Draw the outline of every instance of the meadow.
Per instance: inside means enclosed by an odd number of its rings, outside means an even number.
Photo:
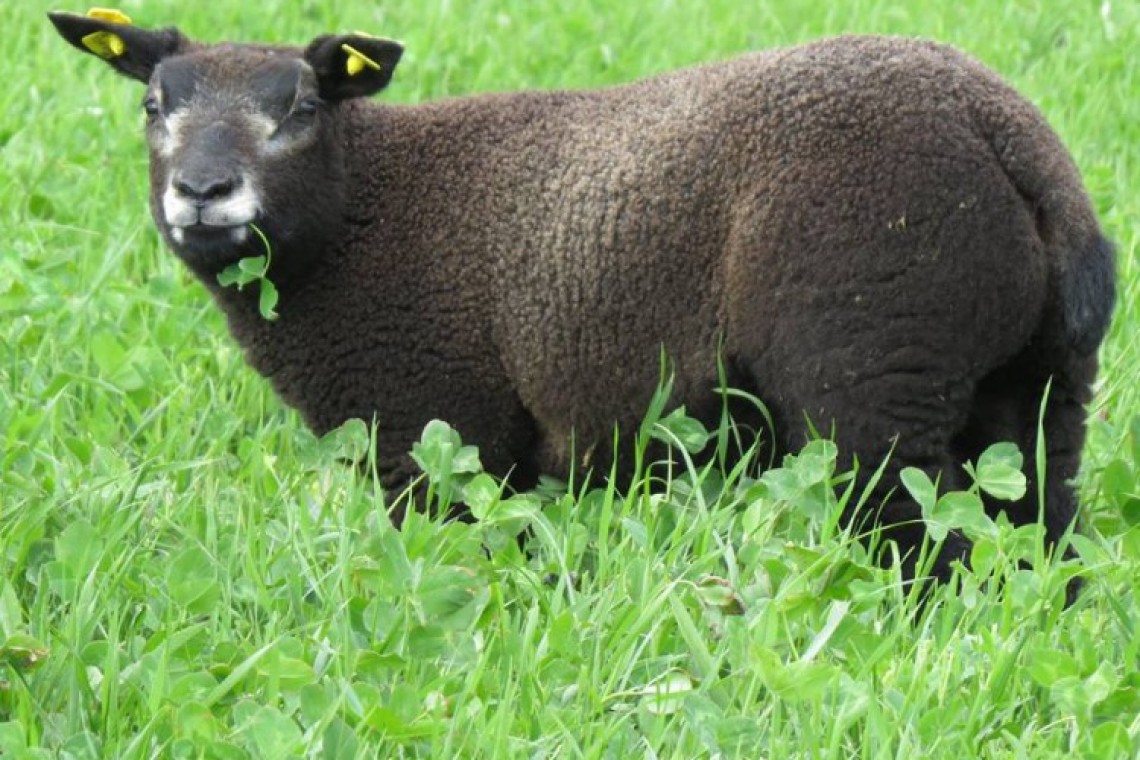
[[[163,249],[147,212],[141,89],[65,45],[44,16],[58,4],[31,0],[6,6],[0,64],[8,83],[0,94],[0,758],[61,758],[615,758],[1131,758],[1140,750],[1140,281],[1135,220],[1140,216],[1140,4],[1134,0],[982,2],[659,0],[471,0],[120,2],[140,26],[177,25],[193,38],[302,43],[325,31],[361,30],[402,40],[408,50],[384,101],[401,103],[493,90],[600,86],[747,51],[851,31],[917,35],[957,44],[1003,74],[1044,111],[1075,157],[1118,253],[1119,303],[1105,346],[1079,487],[1084,507],[1076,560],[1048,561],[1035,547],[1035,529],[971,519],[974,564],[923,604],[838,523],[840,509],[859,501],[827,441],[815,441],[765,474],[647,463],[634,483],[599,489],[547,482],[533,494],[504,494],[449,427],[432,425],[417,448],[434,501],[462,493],[481,520],[470,525],[415,515],[397,532],[386,519],[391,495],[339,460],[366,453],[370,431],[360,423],[318,441],[244,362],[203,289]],[[669,408],[649,407],[642,434],[693,448],[709,433]],[[1011,454],[1002,450],[957,505],[968,503]],[[1064,609],[1064,584],[1076,573],[1086,580],[1082,597]]]

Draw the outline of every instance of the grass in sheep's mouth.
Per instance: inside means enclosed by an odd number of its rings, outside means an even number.
[[[361,457],[373,432],[356,423],[318,441],[244,362],[211,301],[165,248],[141,208],[147,188],[138,86],[71,52],[46,26],[44,11],[80,3],[30,0],[6,4],[0,97],[0,546],[0,758],[123,758],[587,758],[1040,759],[1133,758],[1140,735],[1140,382],[1140,97],[1140,2],[1003,2],[648,0],[541,3],[530,0],[269,3],[152,1],[124,4],[138,25],[177,24],[195,38],[305,41],[319,33],[353,28],[405,39],[410,54],[383,102],[414,101],[466,92],[606,84],[749,50],[858,29],[943,38],[977,54],[1041,106],[1073,151],[1119,253],[1120,305],[1106,346],[1080,485],[1088,537],[1079,547],[1089,585],[1074,609],[1046,605],[1072,567],[1019,568],[1032,532],[1003,529],[974,558],[994,575],[965,574],[912,621],[896,577],[873,566],[862,547],[837,528],[825,485],[840,479],[826,447],[816,443],[764,484],[733,473],[655,467],[653,489],[560,491],[549,482],[535,495],[504,498],[455,431],[433,424],[416,450],[438,497],[461,490],[483,520],[469,525],[413,515],[401,533],[387,527],[383,500],[366,477],[338,462]],[[666,410],[647,428],[682,443],[699,441],[702,432]],[[531,525],[524,554],[510,531]]]
[[[277,289],[267,276],[272,262],[272,247],[264,232],[255,224],[251,223],[247,226],[261,241],[266,254],[261,256],[244,258],[228,266],[216,276],[218,283],[224,287],[236,287],[240,290],[245,286],[254,282],[259,284],[259,311],[264,319],[272,321],[280,318],[275,309],[279,296]]]

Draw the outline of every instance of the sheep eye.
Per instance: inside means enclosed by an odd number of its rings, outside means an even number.
[[[152,96],[148,96],[142,101],[142,106],[148,120],[153,120],[159,115],[160,111],[157,100]]]
[[[298,102],[294,108],[294,113],[303,116],[311,116],[317,113],[321,102],[318,97],[307,97]]]

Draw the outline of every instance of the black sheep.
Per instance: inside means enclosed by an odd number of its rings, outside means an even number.
[[[920,467],[948,489],[963,486],[960,463],[1000,439],[1034,450],[1040,396],[1052,377],[1044,423],[1049,461],[1044,518],[1049,541],[1057,541],[1077,514],[1073,489],[1084,435],[1084,411],[1114,299],[1113,256],[1067,151],[1036,109],[981,65],[945,45],[904,39],[846,37],[756,54],[598,91],[510,93],[393,108],[364,100],[387,85],[403,50],[397,43],[362,35],[320,36],[305,48],[193,43],[174,29],[147,31],[103,11],[94,17],[50,14],[64,39],[146,85],[152,214],[167,243],[211,291],[250,362],[319,434],[351,418],[379,421],[378,461],[387,485],[398,485],[415,472],[407,452],[428,420],[445,418],[479,448],[487,469],[526,481],[542,471],[566,474],[574,450],[600,464],[614,426],[633,431],[657,382],[661,346],[675,362],[674,400],[705,416],[718,410],[718,351],[733,383],[769,404],[783,451],[804,441],[805,418],[834,433],[846,461],[879,462],[893,450],[880,491],[895,488],[901,467]],[[277,322],[260,318],[255,296],[218,285],[221,268],[263,251],[250,226],[263,230],[273,248],[270,276],[281,296]],[[922,539],[917,505],[896,495],[881,515],[906,553]],[[1037,520],[1036,486],[1005,510],[1018,525]],[[936,568],[939,575],[969,547],[952,534]]]

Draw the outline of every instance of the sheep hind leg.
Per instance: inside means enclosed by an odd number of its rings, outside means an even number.
[[[1021,357],[982,379],[966,426],[954,441],[956,458],[975,460],[991,444],[1004,441],[1015,443],[1024,455],[1027,492],[1021,499],[1009,503],[986,498],[987,511],[994,516],[1003,511],[1013,524],[1018,526],[1043,521],[1048,546],[1055,545],[1075,521],[1077,514],[1076,492],[1070,483],[1077,473],[1085,434],[1085,407],[1091,395],[1089,388],[1096,371],[1096,358],[1072,359],[1051,375],[1029,360]],[[1045,478],[1044,488],[1039,488],[1036,461],[1039,421],[1043,439]]]
[[[966,421],[974,391],[974,380],[940,367],[932,367],[928,372],[911,367],[867,370],[856,377],[825,371],[795,385],[800,391],[773,402],[780,449],[793,452],[807,440],[805,417],[820,434],[832,433],[840,453],[839,468],[849,471],[857,460],[856,493],[861,495],[870,489],[862,513],[843,515],[859,534],[877,524],[880,529],[882,559],[887,563],[893,556],[886,542],[896,544],[904,578],[913,579],[926,534],[920,507],[901,486],[900,473],[907,467],[919,468],[940,485],[940,491],[963,489],[967,479],[951,443]],[[929,572],[943,581],[950,577],[952,562],[967,559],[971,544],[962,535],[952,532],[945,538]],[[872,489],[871,480],[881,463],[884,472]],[[766,384],[758,377],[757,387],[763,389]],[[789,378],[768,378],[779,383]]]

